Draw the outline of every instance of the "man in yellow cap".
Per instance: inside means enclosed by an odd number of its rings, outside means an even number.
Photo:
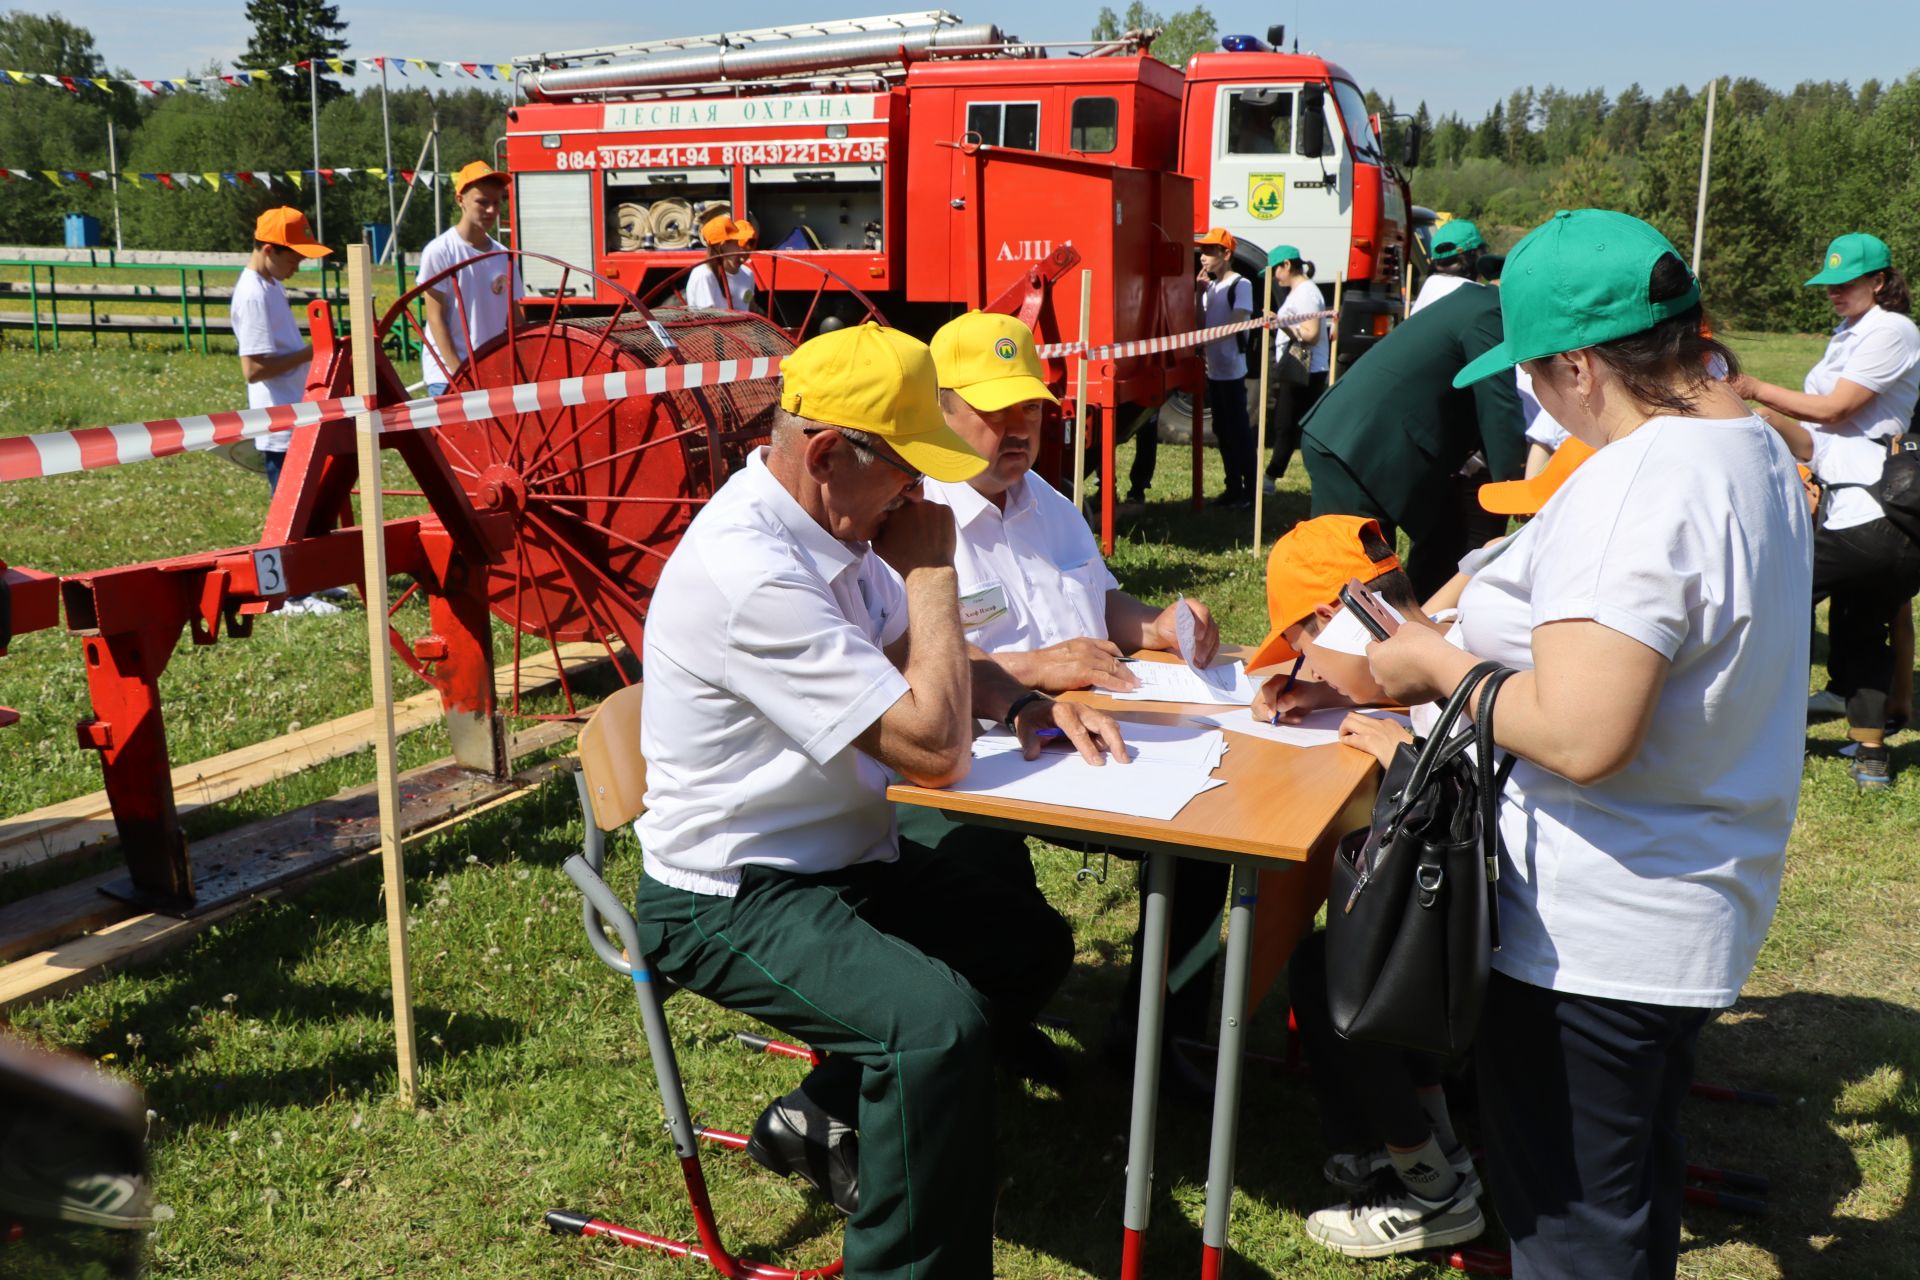
[[[470,355],[504,332],[513,319],[515,305],[523,293],[523,283],[510,258],[498,257],[470,266],[462,265],[505,248],[491,236],[508,195],[508,177],[481,160],[462,166],[453,179],[460,216],[456,224],[429,242],[421,254],[417,279],[425,282],[450,269],[459,269],[424,295],[427,331],[422,354],[423,375],[430,395],[444,394],[457,369]]]
[[[1046,384],[1031,329],[1010,315],[972,311],[935,332],[931,346],[945,423],[988,462],[985,469],[963,482],[928,482],[925,499],[951,509],[957,530],[955,557],[961,621],[967,639],[1025,687],[1050,695],[1081,688],[1133,689],[1138,683],[1121,656],[1139,649],[1177,651],[1177,615],[1184,603],[1194,620],[1194,660],[1205,665],[1216,653],[1220,635],[1208,608],[1196,600],[1149,606],[1121,589],[1102,558],[1085,520],[1068,499],[1031,471],[1046,407],[1059,403]],[[958,826],[922,807],[900,815],[901,829],[927,844],[956,849],[1038,893],[1024,838],[997,829]],[[1181,882],[1174,901],[1187,907],[1175,927],[1176,956],[1211,926],[1214,937],[1226,879],[1195,863],[1200,878],[1219,880],[1216,890]],[[1203,1032],[1208,982],[1196,980],[1186,1001],[1175,1000],[1176,1036]],[[1027,1038],[1020,1064],[1038,1078],[1057,1084],[1061,1069],[1038,1031]],[[1118,1027],[1115,1042],[1131,1046],[1130,1032]]]
[[[887,771],[926,785],[945,785],[966,774],[975,716],[1009,724],[1036,755],[1041,728],[1064,728],[1075,711],[1029,696],[988,662],[970,660],[955,606],[954,525],[947,511],[917,498],[923,480],[963,482],[986,465],[940,418],[931,355],[917,339],[867,323],[817,336],[788,356],[770,446],[753,453],[692,521],[656,585],[643,649],[648,691],[641,743],[648,768],[647,810],[636,824],[646,863],[636,911],[644,946],[668,978],[828,1052],[825,1062],[759,1118],[747,1154],[774,1171],[801,1174],[851,1215],[844,1243],[848,1275],[927,1280],[992,1274],[994,1029],[1028,1024],[1071,966],[1072,932],[1045,904],[967,862],[895,837]]]

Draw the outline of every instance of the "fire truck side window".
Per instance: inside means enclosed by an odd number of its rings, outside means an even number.
[[[1116,150],[1118,127],[1118,101],[1111,97],[1082,97],[1074,100],[1071,108],[1069,148],[1074,151],[1089,153],[1107,153]]]
[[[966,131],[979,137],[981,144],[1038,151],[1039,103],[976,103],[967,104]]]
[[[1293,138],[1294,94],[1289,91],[1274,89],[1245,89],[1229,94],[1227,152],[1234,155],[1290,154],[1294,152]]]

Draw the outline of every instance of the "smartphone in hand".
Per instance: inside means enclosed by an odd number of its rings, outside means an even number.
[[[1399,629],[1400,624],[1376,594],[1356,578],[1341,588],[1339,594],[1340,602],[1377,641],[1385,641]]]

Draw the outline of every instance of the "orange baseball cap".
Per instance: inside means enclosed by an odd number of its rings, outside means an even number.
[[[477,160],[466,165],[457,171],[454,183],[457,196],[464,193],[467,188],[478,182],[493,179],[511,187],[508,175],[491,167],[487,162]]]
[[[307,218],[298,210],[284,205],[264,211],[257,217],[253,235],[255,241],[291,248],[303,257],[317,258],[326,256],[331,250],[314,239]]]
[[[1368,530],[1384,544],[1386,540],[1376,520],[1350,515],[1328,515],[1301,522],[1277,540],[1268,557],[1266,584],[1270,632],[1245,667],[1250,671],[1298,657],[1299,651],[1285,640],[1284,632],[1310,615],[1318,605],[1337,599],[1340,588],[1353,578],[1368,583],[1400,567],[1400,561],[1390,549],[1380,559],[1369,553],[1360,538]]]
[[[724,214],[713,217],[702,224],[700,232],[703,243],[712,246],[730,242],[744,244],[755,232],[751,223]]]
[[[1569,437],[1556,449],[1545,468],[1529,479],[1483,484],[1478,492],[1479,504],[1489,513],[1507,515],[1535,515],[1565,482],[1596,450],[1575,438]]]
[[[1229,255],[1233,252],[1236,242],[1232,234],[1222,227],[1215,226],[1211,228],[1195,242],[1197,246],[1216,245],[1222,247]]]

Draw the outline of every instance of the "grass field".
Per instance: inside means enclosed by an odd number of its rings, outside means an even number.
[[[233,919],[168,959],[15,1016],[18,1029],[96,1058],[148,1091],[158,1195],[174,1212],[154,1236],[154,1274],[197,1278],[696,1276],[686,1264],[542,1233],[538,1216],[551,1206],[586,1209],[639,1228],[690,1232],[627,986],[586,954],[573,890],[558,868],[582,837],[569,783],[409,850],[409,904],[423,1067],[420,1109],[394,1106],[384,920],[375,869],[339,873],[313,892]],[[1779,916],[1743,1000],[1703,1036],[1699,1078],[1780,1094],[1779,1110],[1692,1101],[1684,1114],[1694,1161],[1772,1175],[1772,1214],[1760,1219],[1690,1207],[1682,1275],[1723,1280],[1920,1275],[1914,1151],[1920,1135],[1919,761],[1911,734],[1895,745],[1900,779],[1889,795],[1859,796],[1845,777],[1837,726],[1811,725],[1803,796]],[[1127,1081],[1101,1061],[1106,1021],[1122,979],[1137,905],[1131,866],[1115,862],[1105,882],[1078,880],[1079,856],[1053,849],[1036,858],[1048,893],[1076,922],[1080,961],[1054,1005],[1079,1074],[1065,1093],[1003,1085],[1000,1120],[1005,1175],[995,1273],[1010,1280],[1111,1276],[1118,1270]],[[46,570],[71,571],[253,539],[265,505],[264,485],[216,460],[197,456],[67,479],[0,486],[0,557]],[[175,760],[191,759],[362,706],[362,617],[271,621],[250,641],[180,651],[164,682]],[[1348,1263],[1306,1240],[1301,1216],[1328,1202],[1311,1097],[1302,1079],[1256,1066],[1245,1101],[1229,1274],[1322,1278],[1451,1275],[1408,1262]],[[0,351],[0,434],[232,407],[233,361],[102,349],[47,358]],[[1211,603],[1229,640],[1256,640],[1264,627],[1261,569],[1244,516],[1186,511],[1184,452],[1166,448],[1151,506],[1126,527],[1113,565],[1124,586],[1153,599],[1182,589]],[[0,735],[0,812],[14,812],[98,786],[94,763],[71,740],[86,701],[73,641],[26,636],[0,664],[0,700],[28,718]],[[796,1066],[747,1054],[730,1040],[741,1019],[686,996],[669,1005],[697,1117],[739,1129],[797,1078]],[[721,1217],[746,1253],[817,1265],[837,1253],[837,1217],[794,1187],[722,1153],[707,1163]],[[1206,1142],[1205,1115],[1172,1105],[1163,1111],[1147,1275],[1185,1274],[1197,1267]],[[1794,383],[1819,353],[1818,338],[1735,338],[1735,346],[1760,376]],[[363,756],[223,811],[271,809],[372,776]],[[1306,513],[1304,479],[1296,466],[1269,529]],[[1277,1049],[1284,1024],[1277,994],[1254,1025],[1256,1048]],[[639,861],[627,839],[616,842],[611,880],[630,894]]]

